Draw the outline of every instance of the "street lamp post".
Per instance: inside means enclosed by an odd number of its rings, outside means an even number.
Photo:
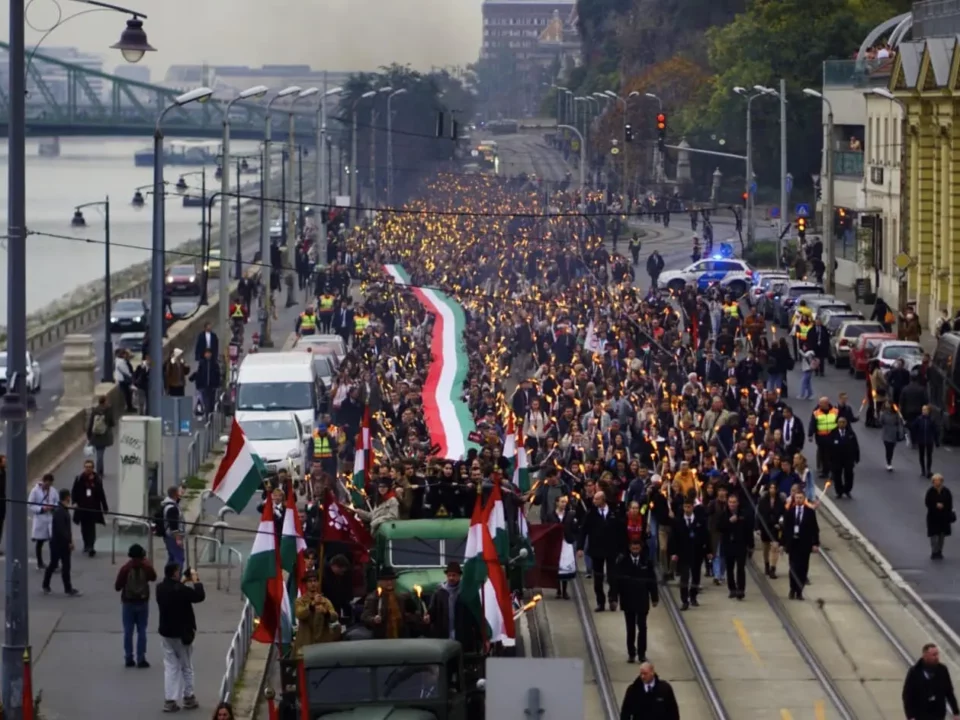
[[[244,90],[226,104],[223,111],[223,122],[221,172],[220,242],[221,272],[219,288],[219,327],[220,335],[225,347],[228,336],[229,275],[228,271],[230,254],[228,250],[229,242],[228,224],[229,220],[229,203],[226,198],[229,191],[230,139],[230,113],[234,104],[242,100],[262,98],[269,90],[265,85],[259,85]],[[238,209],[240,202],[240,161],[238,157],[236,183]],[[236,270],[238,281],[240,274],[240,263],[238,261]],[[241,252],[240,245],[240,238],[238,233],[237,254]],[[207,202],[204,196],[204,205]]]
[[[357,142],[358,120],[358,105],[362,100],[376,97],[377,91],[369,91],[364,93],[353,102],[352,115],[351,159],[349,172],[350,176],[349,181],[350,185],[351,221],[355,224],[359,216],[359,208],[357,174]]]
[[[295,296],[296,272],[297,224],[298,212],[290,207],[287,223],[289,228],[287,244],[287,292],[286,307],[291,307],[296,304]],[[291,194],[293,193],[294,179],[293,171],[294,157],[301,161],[301,157],[297,154],[295,128],[295,109],[298,101],[316,95],[320,90],[316,87],[311,87],[300,91],[294,96],[289,106],[288,121],[289,125],[288,138],[288,164],[287,168],[288,176],[286,186]],[[303,209],[301,192],[299,208],[299,214],[302,215]],[[302,178],[302,161],[301,163],[300,177]]]
[[[276,93],[268,102],[266,106],[262,166],[261,193],[264,199],[263,219],[261,225],[261,273],[262,285],[260,314],[261,328],[260,345],[267,348],[274,347],[270,332],[272,307],[271,284],[273,270],[270,233],[271,220],[270,205],[271,169],[272,107],[276,101],[301,92],[300,86],[289,86]],[[281,215],[281,227],[284,220]]]
[[[387,98],[387,175],[387,202],[388,208],[393,208],[394,196],[394,178],[393,155],[392,122],[392,113],[391,104],[393,98],[408,93],[404,87],[390,93]]]
[[[209,304],[207,283],[208,277],[210,232],[208,232],[207,213],[206,172],[205,168],[198,171],[194,171],[181,175],[176,186],[178,192],[182,194],[189,188],[184,179],[190,176],[199,175],[201,179],[201,269],[203,276],[203,282],[201,286],[201,293],[199,304],[204,306]],[[208,228],[212,232],[212,225]]]
[[[823,233],[825,237],[827,254],[826,271],[826,291],[831,294],[835,292],[835,275],[836,251],[833,222],[833,185],[834,179],[833,156],[833,135],[834,115],[831,102],[819,91],[806,87],[802,92],[807,96],[819,99],[827,106],[828,112],[825,127],[824,155],[823,186],[822,221]]]
[[[148,413],[155,417],[160,417],[163,389],[162,367],[163,361],[164,308],[165,244],[164,213],[163,144],[162,122],[170,110],[195,102],[205,102],[214,92],[204,86],[177,96],[159,115],[155,127],[153,151],[153,191],[154,195],[152,245],[151,286],[149,354],[152,360],[152,367],[149,374]]]
[[[781,153],[780,192],[780,219],[781,227],[785,227],[788,221],[787,194],[786,188],[787,182],[787,142],[786,111],[785,80],[781,79],[779,92],[774,88],[754,84],[753,89],[759,93],[773,96],[778,98],[780,102],[780,147]],[[778,266],[781,259],[781,241],[778,235]]]
[[[563,124],[565,119],[564,116],[562,104],[566,96],[569,91],[566,87],[554,85],[554,89],[556,90],[557,102],[557,121],[558,125]]]
[[[32,698],[26,698],[29,709],[24,706],[24,664],[30,660],[28,594],[27,501],[27,411],[28,403],[26,381],[27,328],[26,289],[26,169],[25,165],[27,72],[29,65],[25,44],[25,0],[9,0],[9,24],[7,115],[8,128],[7,297],[7,317],[8,389],[0,404],[0,422],[5,423],[7,474],[7,524],[4,542],[6,558],[4,573],[6,592],[4,641],[2,651],[2,708],[6,720],[22,720],[26,712],[32,717]],[[146,16],[118,6],[87,0],[83,4],[99,9],[122,12],[132,15],[118,43],[114,45],[128,62],[136,62],[154,48],[149,45],[141,23]],[[47,34],[61,24],[88,11],[60,19]]]
[[[329,213],[329,203],[331,191],[329,180],[329,167],[324,168],[329,164],[329,157],[327,153],[326,99],[342,92],[341,86],[324,91],[320,99],[317,112],[319,117],[317,145],[318,149],[318,160],[316,169],[317,179],[316,186],[318,203],[322,213]],[[326,224],[320,222],[315,243],[316,260],[318,267],[324,267],[326,263],[327,249],[326,237],[327,229]]]
[[[616,100],[621,105],[623,113],[623,126],[622,139],[623,143],[622,152],[623,155],[622,166],[623,177],[622,182],[622,188],[625,196],[628,196],[628,174],[627,129],[628,121],[627,113],[629,100],[640,95],[639,91],[631,91],[625,98],[619,96],[611,91],[607,91],[607,95],[612,99]]]
[[[747,98],[746,123],[746,145],[745,192],[747,196],[747,205],[746,209],[747,221],[747,234],[748,242],[752,242],[755,234],[754,210],[755,200],[752,184],[754,174],[752,160],[752,101],[759,97],[771,94],[771,89],[755,86],[757,92],[752,94],[745,87],[737,86],[732,89],[737,94]]]
[[[82,210],[89,207],[104,207],[104,254],[105,276],[105,293],[104,300],[105,306],[104,315],[107,321],[103,344],[103,354],[101,382],[108,383],[113,383],[113,355],[112,336],[109,323],[112,311],[112,303],[110,241],[110,206],[109,195],[104,200],[86,203],[76,206],[74,215],[71,221],[72,227],[85,227],[86,223]]]
[[[372,207],[376,208],[378,204],[378,199],[379,195],[377,186],[376,159],[376,139],[378,115],[376,104],[374,106],[371,117],[370,130],[370,184],[372,196]],[[393,91],[392,86],[389,86],[378,89],[377,93],[386,95],[389,103],[389,96]]]

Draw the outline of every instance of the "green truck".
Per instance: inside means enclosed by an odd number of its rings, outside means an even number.
[[[445,567],[449,561],[463,562],[470,520],[465,519],[436,518],[416,520],[399,520],[383,523],[377,530],[368,580],[368,588],[371,592],[375,588],[377,575],[385,567],[391,568],[397,575],[397,591],[413,594],[415,587],[419,587],[423,595],[428,596],[445,581]]]
[[[451,640],[425,639],[393,639],[389,640],[365,640],[311,645],[304,649],[304,674],[310,718],[330,720],[470,720],[483,717],[482,683],[472,682],[465,673],[463,655],[460,644]]]

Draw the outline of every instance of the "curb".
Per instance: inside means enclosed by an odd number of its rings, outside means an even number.
[[[879,566],[896,588],[905,594],[920,611],[924,619],[933,625],[937,631],[949,641],[955,650],[960,651],[960,636],[946,622],[893,567],[881,552],[853,523],[837,506],[834,501],[825,494],[821,494],[820,501],[836,524],[843,528],[871,559]]]

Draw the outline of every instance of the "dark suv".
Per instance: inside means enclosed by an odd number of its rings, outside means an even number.
[[[936,419],[945,439],[955,443],[960,441],[960,356],[960,333],[952,332],[940,336],[928,372],[928,391],[932,416]]]

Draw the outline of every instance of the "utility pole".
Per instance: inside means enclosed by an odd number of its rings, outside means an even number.
[[[376,124],[378,121],[378,114],[375,107],[372,114],[370,133],[370,177],[371,187],[372,207],[375,208],[377,207],[378,196],[376,182]]]
[[[834,181],[833,152],[834,117],[831,103],[827,100],[828,108],[828,114],[826,126],[826,136],[824,149],[825,161],[822,214],[823,238],[826,244],[827,255],[826,270],[826,291],[831,294],[835,292],[835,278],[836,250],[833,218],[834,214],[834,200],[833,185]]]
[[[785,79],[781,78],[779,88],[780,110],[780,144],[781,162],[780,185],[780,207],[781,229],[777,247],[777,260],[779,268],[782,258],[782,235],[789,222],[787,203],[787,174],[788,170],[787,151],[787,107]]]
[[[271,316],[272,312],[271,301],[271,289],[273,269],[272,264],[272,251],[270,234],[272,223],[272,198],[270,198],[271,176],[272,124],[270,103],[268,104],[265,122],[265,137],[263,145],[261,192],[264,199],[264,215],[261,227],[261,258],[260,265],[262,285],[260,310],[261,316],[260,342],[262,347],[273,347],[271,335]]]

